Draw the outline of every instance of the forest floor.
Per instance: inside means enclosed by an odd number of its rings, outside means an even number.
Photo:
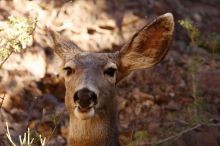
[[[0,21],[6,21],[9,15],[20,16],[37,16],[38,20],[36,29],[33,35],[33,41],[26,50],[19,54],[12,54],[0,71],[0,97],[5,97],[0,112],[0,146],[10,146],[9,142],[6,136],[6,129],[5,122],[8,122],[12,138],[13,138],[17,144],[19,140],[18,136],[26,132],[28,127],[32,130],[32,136],[36,137],[36,133],[40,133],[47,138],[48,145],[55,146],[62,146],[66,145],[68,119],[68,115],[64,103],[64,96],[65,90],[62,79],[58,75],[59,60],[53,53],[48,44],[48,39],[45,30],[46,25],[59,32],[79,45],[82,49],[92,51],[113,51],[117,50],[139,29],[158,16],[167,12],[173,12],[176,26],[173,44],[168,54],[164,60],[154,68],[139,71],[135,72],[121,83],[118,87],[117,97],[119,105],[120,141],[123,146],[149,146],[153,145],[170,146],[220,146],[220,45],[220,4],[219,0],[189,0],[185,1],[177,0],[160,0],[156,1],[150,0],[74,0],[76,1],[58,0],[53,1],[47,0],[38,0],[34,1],[18,0],[10,1],[0,0]],[[196,28],[200,31],[197,42],[193,40],[192,30],[183,28],[178,21],[185,19],[191,20]]]

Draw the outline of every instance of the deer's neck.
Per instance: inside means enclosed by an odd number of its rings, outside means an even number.
[[[74,116],[70,116],[69,135],[68,145],[71,146],[119,146],[118,137],[117,120],[117,116],[116,109],[113,109],[109,111],[108,110],[107,114],[102,114],[90,119],[86,120],[82,120],[78,119]]]

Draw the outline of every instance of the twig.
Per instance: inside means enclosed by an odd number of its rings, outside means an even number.
[[[1,101],[2,100],[0,104],[0,110],[2,108],[3,102],[6,94],[4,93],[3,97],[0,97]]]
[[[161,140],[157,142],[152,144],[153,145],[158,145],[170,140],[176,138],[178,138],[187,133],[194,130],[195,129],[196,129],[202,126],[202,124],[197,124],[199,125],[196,125],[188,129],[184,130],[177,134],[166,138]]]
[[[0,67],[1,69],[3,65],[11,55],[13,52],[11,51],[9,55],[1,62]]]
[[[216,127],[220,126],[220,123],[209,123],[211,124],[206,124],[206,126],[211,127],[215,127],[218,126]]]
[[[142,145],[152,145],[154,146],[159,145],[174,139],[176,140],[181,137],[181,136],[194,130],[202,126],[207,126],[211,127],[216,126],[220,126],[220,123],[215,123],[205,124],[202,123],[198,124],[190,128],[184,130],[176,134],[166,138],[158,141],[156,142],[148,143],[150,142],[143,142]]]
[[[6,121],[6,125],[7,131],[6,135],[8,139],[11,143],[13,146],[17,146],[16,145],[13,141],[11,137],[11,135],[9,129],[8,123]]]

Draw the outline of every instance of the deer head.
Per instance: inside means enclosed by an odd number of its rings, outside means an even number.
[[[120,51],[110,53],[84,52],[75,44],[73,42],[69,41],[50,29],[47,31],[54,45],[53,46],[55,53],[61,58],[63,63],[62,68],[64,74],[66,90],[65,101],[67,108],[71,118],[84,121],[94,119],[100,117],[114,117],[115,111],[115,88],[118,83],[130,73],[135,70],[149,68],[155,65],[161,61],[167,53],[172,41],[172,37],[174,29],[174,23],[172,14],[168,13],[159,17],[149,24],[145,26],[136,33],[127,44],[124,45]]]

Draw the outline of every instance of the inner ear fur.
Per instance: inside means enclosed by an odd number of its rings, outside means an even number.
[[[62,36],[56,32],[49,28],[46,28],[46,32],[48,37],[49,37],[51,43],[51,47],[53,48],[55,52],[60,58],[64,60],[68,55],[73,54],[71,55],[78,53],[76,52],[81,52],[81,49],[74,43],[68,39]]]
[[[167,13],[157,18],[151,23],[145,26],[136,33],[134,35],[131,39],[130,42],[125,45],[118,54],[118,61],[119,69],[121,73],[121,78],[130,72],[134,70],[152,67],[161,61],[167,53],[171,44],[172,40],[172,37],[174,29],[174,23],[173,16],[171,13]]]

